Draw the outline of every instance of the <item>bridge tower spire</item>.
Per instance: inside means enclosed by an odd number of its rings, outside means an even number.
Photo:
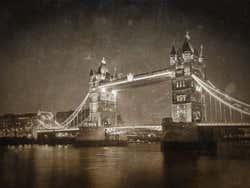
[[[196,49],[193,48],[190,42],[191,38],[188,31],[185,36],[185,39],[180,52],[177,59],[175,55],[173,47],[170,53],[170,64],[175,73],[175,75],[172,81],[172,107],[171,114],[173,122],[180,123],[186,123],[199,122],[203,120],[203,110],[204,112],[203,97],[204,93],[198,84],[195,83],[190,75],[194,74],[203,79],[205,78],[205,67],[198,57],[198,53]],[[201,50],[199,56],[200,58],[203,52]]]
[[[174,44],[173,43],[170,53],[169,61],[170,59],[170,66],[173,66],[177,61],[177,52]]]
[[[199,58],[199,62],[202,63],[203,63],[204,58],[203,53],[203,45],[201,43],[200,47]]]

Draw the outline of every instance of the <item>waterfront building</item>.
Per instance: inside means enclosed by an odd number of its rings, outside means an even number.
[[[34,127],[37,126],[37,114],[35,113],[28,113],[24,114],[7,114],[0,116],[0,137],[22,137],[31,138],[32,136],[32,132]]]

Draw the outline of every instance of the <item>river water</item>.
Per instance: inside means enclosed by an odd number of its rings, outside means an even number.
[[[24,188],[34,187],[39,188],[45,188],[94,187],[116,188],[125,187],[133,188],[144,187],[216,187],[224,188],[237,187],[250,187],[250,162],[247,158],[237,157],[218,157],[218,156],[189,153],[162,153],[159,144],[132,144],[127,147],[98,147],[76,148],[72,146],[16,146],[0,148],[0,187],[3,188],[13,187]]]

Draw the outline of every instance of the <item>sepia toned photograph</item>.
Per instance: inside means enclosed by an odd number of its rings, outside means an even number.
[[[250,83],[250,0],[70,0],[1,0],[0,5],[0,188],[183,188],[250,188]]]

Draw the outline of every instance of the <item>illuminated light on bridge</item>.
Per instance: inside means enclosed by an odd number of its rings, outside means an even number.
[[[101,92],[105,93],[106,92],[106,88],[101,88]]]
[[[250,127],[250,123],[243,123],[245,122],[237,123],[224,123],[218,122],[216,123],[198,123],[195,125],[202,127],[208,126],[211,127],[209,126],[214,127],[219,127],[217,126],[224,127]]]
[[[114,130],[123,129],[147,129],[160,131],[162,130],[162,126],[161,125],[155,126],[142,126],[138,125],[140,126],[125,126],[115,127],[105,128],[106,130],[110,130],[110,131]]]
[[[102,83],[97,87],[102,88],[106,88],[118,86],[122,86],[122,85],[135,83],[141,81],[150,81],[150,79],[163,78],[170,78],[174,76],[173,73],[173,71],[166,69],[161,70],[155,71],[151,73],[147,73],[143,74],[133,75],[133,78],[131,75],[126,78],[120,79],[122,80],[112,81],[108,83]],[[132,74],[131,72],[130,74]]]
[[[127,132],[132,130],[141,129],[155,131],[162,131],[162,126],[160,125],[148,126],[150,125],[142,126],[144,125],[140,125],[136,126],[123,126],[115,127],[105,128],[106,132],[106,133],[111,134],[118,134],[118,133],[122,134],[127,133]]]
[[[112,94],[116,97],[118,92],[117,90],[112,90]]]
[[[46,130],[48,129],[41,130],[37,130],[37,133],[50,133],[65,132],[75,132],[79,131],[79,129],[77,126],[76,128],[72,128],[62,129],[50,129]]]

